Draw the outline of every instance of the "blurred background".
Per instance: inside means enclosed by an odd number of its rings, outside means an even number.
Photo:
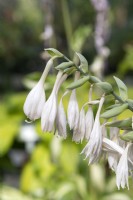
[[[115,174],[109,170],[107,163],[102,161],[100,164],[89,166],[80,154],[81,150],[85,144],[76,144],[71,141],[71,135],[64,141],[55,137],[51,134],[43,134],[40,128],[40,120],[31,124],[25,122],[26,118],[23,113],[23,105],[26,97],[29,91],[38,80],[48,58],[44,52],[44,48],[52,47],[57,49],[72,59],[75,51],[80,52],[87,58],[89,65],[89,70],[101,78],[114,83],[112,76],[115,75],[122,79],[128,86],[129,97],[133,98],[133,0],[83,0],[14,0],[0,0],[0,200],[45,200],[128,200],[133,199],[133,195],[132,191],[133,185],[131,181],[129,192],[127,189],[118,191],[115,184]],[[56,72],[52,69],[47,79],[45,87],[48,96],[54,84]],[[82,89],[77,91],[82,98],[78,99],[80,107],[88,99],[88,85],[85,85]],[[70,78],[63,86],[59,95],[63,93],[68,83],[72,81]],[[125,112],[123,117],[127,117],[131,116],[132,112]],[[67,110],[68,98],[64,98],[64,103]]]

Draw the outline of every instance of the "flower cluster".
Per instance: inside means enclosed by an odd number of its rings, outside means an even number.
[[[67,78],[69,74],[64,72],[64,70],[59,70],[57,75],[56,80],[51,93],[48,99],[45,98],[44,83],[50,69],[53,64],[53,57],[48,62],[42,75],[39,81],[35,87],[31,90],[26,99],[24,106],[24,113],[31,121],[41,118],[41,127],[43,132],[57,132],[57,135],[65,139],[67,138],[67,125],[71,131],[72,135],[72,141],[78,143],[83,141],[83,140],[87,142],[81,153],[85,155],[85,159],[88,159],[88,164],[92,164],[98,162],[103,156],[107,158],[109,166],[116,174],[116,182],[118,189],[127,187],[129,188],[128,180],[128,176],[132,175],[133,165],[133,157],[131,152],[133,147],[132,143],[121,140],[119,136],[119,130],[120,130],[117,126],[108,128],[108,135],[106,125],[108,125],[107,121],[102,121],[100,117],[101,117],[101,111],[106,98],[106,90],[107,92],[111,89],[106,82],[104,85],[100,83],[103,90],[101,97],[97,100],[92,100],[92,94],[93,84],[91,84],[89,91],[89,95],[88,102],[85,103],[80,110],[78,104],[77,97],[76,93],[77,83],[81,86],[85,81],[83,80],[88,80],[87,77],[80,79],[81,74],[81,70],[75,70],[75,76],[74,83],[71,88],[71,92],[67,110],[67,116],[64,109],[63,104],[63,99],[70,90],[67,90],[60,100],[58,105],[58,93],[60,88],[63,83]],[[93,109],[93,105],[95,105],[98,104],[96,113],[94,116]],[[108,116],[108,110],[102,115]],[[121,108],[119,105],[119,110],[123,108],[121,104]],[[89,108],[85,109],[86,105]],[[114,118],[114,123],[116,120]],[[118,114],[118,108],[117,111]]]

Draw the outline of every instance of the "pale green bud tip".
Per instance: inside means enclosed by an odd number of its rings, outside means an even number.
[[[44,50],[48,52],[48,54],[52,57],[63,57],[64,55],[62,53],[57,50],[53,48],[48,48]]]

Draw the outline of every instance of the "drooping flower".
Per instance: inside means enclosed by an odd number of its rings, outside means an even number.
[[[90,136],[94,123],[94,118],[92,106],[89,106],[88,110],[85,117],[86,130],[85,137],[86,140],[89,140]]]
[[[39,81],[35,86],[30,92],[27,97],[24,104],[24,107],[23,107],[25,115],[31,120],[35,120],[41,117],[42,109],[44,105],[45,101],[44,83],[44,82],[51,67],[53,63],[53,59],[50,59],[47,64],[41,77]]]
[[[62,101],[62,97],[61,99],[57,110],[56,122],[56,126],[58,133],[59,136],[62,136],[65,140],[67,136],[66,124],[67,124],[66,116]]]
[[[116,183],[119,190],[121,188],[119,187],[125,188],[127,185],[128,190],[129,189],[128,176],[129,176],[128,161],[128,152],[129,146],[132,144],[128,144],[123,153],[119,161],[116,172]]]
[[[108,152],[108,162],[109,166],[112,170],[116,172],[117,167],[120,156],[119,154],[113,153]],[[110,139],[114,142],[119,145],[119,140],[118,136],[119,130],[117,127],[110,127]]]
[[[41,117],[41,126],[43,131],[46,132],[51,132],[53,130],[55,119],[57,112],[57,101],[58,91],[62,83],[66,80],[67,76],[65,73],[63,76],[63,72],[59,71],[57,75],[57,76],[52,92],[50,96],[44,105]]]
[[[104,137],[103,140],[102,146],[104,151],[106,152],[115,153],[119,153],[121,156],[123,154],[124,150],[123,148],[111,140],[107,138]]]
[[[104,102],[104,96],[102,96],[100,100],[99,106],[95,119],[94,125],[92,131],[90,135],[90,137],[89,141],[85,147],[82,151],[81,153],[84,153],[86,156],[86,158],[89,158],[89,164],[93,163],[98,161],[100,157],[102,149],[102,133],[100,123],[100,113],[102,106]]]
[[[93,112],[92,105],[89,105],[89,107],[85,117],[85,124],[86,130],[85,134],[85,138],[88,142],[93,126],[94,122],[94,117]],[[89,92],[89,102],[91,102],[92,98],[92,89],[93,85],[91,85]]]
[[[84,138],[86,128],[85,130],[85,113],[84,108],[82,108],[79,115],[79,122],[77,127],[73,129],[73,136],[72,140],[78,143],[78,142],[82,142]]]
[[[79,109],[77,100],[76,95],[76,91],[77,90],[73,89],[71,94],[68,106],[67,114],[68,122],[70,129],[71,130],[75,128],[77,128],[79,120]],[[76,72],[75,76],[75,80],[77,80],[79,77],[79,72]]]

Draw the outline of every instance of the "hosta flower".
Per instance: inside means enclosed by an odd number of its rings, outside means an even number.
[[[89,139],[93,126],[94,122],[94,118],[92,106],[89,106],[88,110],[85,117],[85,123],[86,127],[85,138],[86,140],[90,140]]]
[[[104,137],[103,140],[103,145],[102,143],[103,149],[104,151],[112,153],[119,153],[120,155],[123,154],[124,150],[123,148],[114,142],[109,139]]]
[[[73,89],[69,100],[67,114],[68,122],[70,129],[71,130],[75,128],[77,128],[79,119],[79,109],[77,100],[76,95],[76,91],[77,90]],[[75,74],[75,80],[79,79],[80,74],[81,73],[77,72]]]
[[[52,92],[50,96],[44,105],[41,117],[41,126],[43,131],[46,132],[51,132],[53,130],[55,119],[57,112],[57,99],[58,91],[61,85],[65,80],[67,78],[67,74],[63,75],[63,72],[60,72],[59,70],[59,72],[56,79]]]
[[[84,153],[86,156],[86,158],[89,158],[89,164],[93,163],[98,161],[101,154],[102,148],[102,133],[100,123],[100,113],[102,106],[104,102],[104,96],[102,96],[102,98],[100,100],[99,106],[96,116],[94,124],[92,131],[90,135],[90,137],[89,141],[85,147],[82,151],[81,153]]]
[[[85,129],[86,131],[85,126],[85,113],[84,108],[82,108],[79,115],[79,122],[77,127],[73,129],[73,136],[72,140],[76,142],[82,142],[83,139],[85,134]]]
[[[68,122],[70,129],[71,130],[77,127],[78,126],[79,116],[79,109],[77,100],[76,95],[76,90],[74,89],[71,94],[68,106],[67,114],[68,120]]]
[[[57,110],[56,123],[56,125],[58,133],[58,135],[63,137],[65,140],[67,136],[66,123],[67,125],[66,116],[64,109],[62,101],[62,97],[61,99]]]
[[[128,176],[129,176],[128,161],[128,151],[130,144],[128,144],[123,153],[119,161],[116,172],[116,183],[119,190],[121,188],[119,187],[125,188],[127,185],[128,190],[129,189]]]
[[[86,126],[85,139],[88,140],[89,140],[90,135],[93,127],[94,121],[94,117],[93,112],[92,105],[89,105],[89,107],[85,117],[85,128]],[[91,102],[92,98],[92,91],[93,85],[91,85],[89,92],[89,102]]]
[[[42,109],[44,105],[45,101],[44,83],[44,82],[49,71],[53,63],[53,61],[54,60],[50,59],[47,64],[43,73],[39,81],[35,87],[31,90],[26,99],[24,105],[24,107],[23,107],[25,115],[31,120],[35,120],[41,117]]]
[[[112,153],[108,152],[108,163],[110,168],[114,171],[116,171],[120,155],[115,153]],[[119,145],[119,140],[118,136],[119,130],[117,127],[110,127],[110,139],[114,142]]]

